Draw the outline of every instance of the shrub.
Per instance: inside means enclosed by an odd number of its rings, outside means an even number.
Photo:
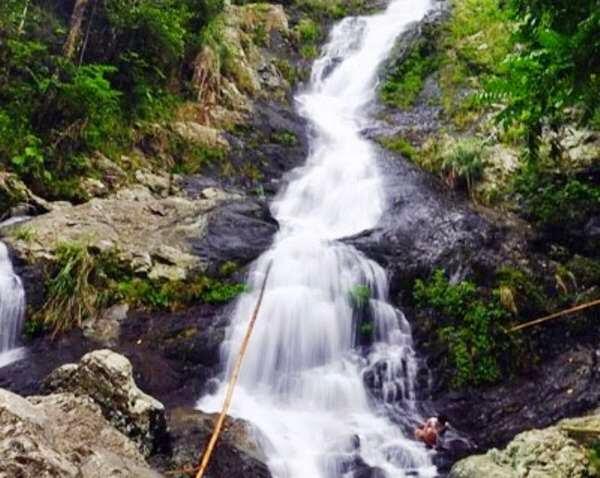
[[[520,203],[521,211],[526,217],[542,226],[558,226],[563,228],[578,224],[591,215],[600,211],[600,186],[581,178],[572,177],[564,173],[558,173],[550,169],[543,169],[537,164],[527,163],[514,178],[512,189]]]
[[[52,330],[54,335],[68,330],[76,326],[80,327],[85,319],[92,317],[96,314],[96,292],[91,282],[91,276],[95,267],[94,262],[86,247],[73,243],[59,245],[56,251],[56,263],[54,267],[54,272],[47,284],[47,300],[44,306],[36,316],[34,321],[43,323],[46,328]]]
[[[451,186],[455,186],[459,180],[465,182],[468,193],[472,195],[474,183],[482,177],[485,166],[485,162],[483,158],[484,147],[482,142],[472,139],[460,140],[445,153],[443,155],[442,172]]]
[[[349,292],[349,297],[351,302],[355,308],[360,309],[364,308],[368,303],[371,298],[372,292],[369,286],[363,285],[357,285],[352,288]]]
[[[507,335],[503,326],[510,317],[509,313],[503,308],[496,297],[483,298],[474,283],[465,280],[457,284],[451,284],[442,270],[437,270],[428,281],[417,280],[414,289],[414,297],[418,307],[433,309],[440,315],[440,322],[437,339],[447,351],[449,364],[452,368],[451,380],[454,386],[477,385],[494,383],[502,376],[504,356],[511,344],[511,338]]]

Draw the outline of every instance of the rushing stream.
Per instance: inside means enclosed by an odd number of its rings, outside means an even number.
[[[14,272],[7,248],[1,241],[0,244],[0,367],[8,364],[22,357],[24,353],[24,348],[18,346],[23,322],[25,307],[25,296],[23,287],[20,279]]]
[[[420,418],[413,385],[417,368],[410,329],[402,313],[388,303],[388,282],[384,269],[352,248],[335,240],[376,226],[387,204],[377,163],[376,148],[359,133],[367,124],[366,108],[374,99],[378,68],[393,47],[394,41],[408,24],[422,18],[431,6],[429,0],[393,0],[384,13],[372,16],[345,19],[335,27],[320,59],[315,62],[309,90],[296,98],[301,112],[312,124],[311,151],[306,165],[294,171],[287,187],[277,198],[271,208],[281,227],[272,247],[254,264],[249,280],[252,292],[239,298],[223,348],[225,374],[216,394],[203,397],[197,407],[211,412],[221,407],[227,379],[240,346],[268,265],[273,263],[265,296],[236,389],[231,414],[248,420],[259,428],[271,471],[275,477],[306,478],[352,477],[359,470],[378,469],[380,473],[362,476],[435,476],[429,452],[410,437],[412,427]]]

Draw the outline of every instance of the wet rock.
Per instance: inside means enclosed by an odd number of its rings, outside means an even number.
[[[165,174],[158,174],[147,171],[139,170],[135,174],[136,180],[142,185],[148,188],[151,192],[163,197],[168,196],[171,188],[171,179],[169,175]]]
[[[214,478],[240,476],[256,478],[270,478],[271,474],[265,463],[266,458],[262,451],[264,439],[246,421],[227,417],[223,430],[207,471],[207,477]],[[169,413],[168,420],[172,443],[172,455],[157,458],[158,466],[165,470],[182,469],[198,462],[199,450],[205,446],[212,432],[217,415],[204,413],[198,410],[176,408]]]
[[[533,373],[499,386],[482,389],[471,389],[459,392],[438,391],[433,405],[436,410],[447,415],[453,428],[472,440],[477,449],[482,450],[504,446],[517,434],[529,429],[547,427],[566,417],[581,415],[595,408],[600,400],[600,369],[598,365],[596,349],[598,337],[590,337],[590,345],[579,345],[578,350],[564,352],[548,360]],[[468,449],[449,449],[445,454],[452,461],[464,456]],[[562,342],[570,340],[562,332]]]
[[[558,477],[581,478],[589,476],[589,461],[588,452],[577,437],[577,432],[568,431],[581,429],[600,431],[600,416],[594,416],[581,419],[566,420],[553,427],[541,430],[532,430],[520,434],[512,440],[504,450],[491,450],[484,455],[470,457],[457,463],[450,472],[450,478],[478,478],[483,476],[487,477],[508,478],[539,477]],[[580,438],[590,435],[584,433]]]
[[[99,350],[87,354],[76,364],[66,364],[57,369],[47,377],[44,387],[47,392],[67,392],[82,396],[89,396],[99,405],[105,417],[121,431],[135,441],[145,456],[164,447],[166,442],[166,426],[164,414],[164,406],[158,401],[142,392],[137,386],[133,378],[132,366],[128,359],[109,350]]]
[[[97,179],[93,178],[84,178],[80,183],[80,188],[83,194],[87,197],[104,197],[109,194],[109,190],[105,184],[101,181]]]
[[[381,165],[386,182],[385,187],[388,198],[388,205],[380,222],[375,230],[365,232],[346,240],[387,268],[390,277],[391,293],[396,294],[411,286],[415,278],[430,275],[437,267],[443,267],[457,280],[469,275],[486,277],[500,264],[514,261],[522,257],[527,248],[526,230],[519,231],[505,223],[497,223],[472,210],[465,202],[453,197],[430,175],[420,170],[403,159],[389,157],[382,160]]]
[[[271,245],[272,238],[278,229],[278,224],[271,216],[266,206],[258,202],[236,201],[223,206],[216,214],[208,215],[204,237],[190,240],[194,253],[204,262],[215,265],[228,261],[234,261],[239,264],[244,265],[259,255]]]
[[[108,347],[112,347],[116,345],[120,334],[121,323],[126,319],[129,309],[128,304],[117,304],[102,312],[101,317],[94,317],[87,320],[83,323],[82,329],[84,337],[100,345]]]
[[[0,476],[7,477],[37,478],[42,476],[68,478],[114,478],[128,476],[143,478],[159,478],[159,474],[151,470],[134,443],[116,429],[103,417],[99,407],[89,397],[78,397],[72,394],[57,394],[44,397],[32,397],[25,399],[13,393],[0,389]]]

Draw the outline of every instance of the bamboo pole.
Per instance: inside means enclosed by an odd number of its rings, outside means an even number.
[[[234,389],[239,376],[243,359],[248,347],[250,338],[261,306],[267,282],[272,266],[272,261],[267,268],[258,299],[239,352],[229,382],[223,406],[214,428],[212,435],[204,453],[196,478],[202,478],[208,466],[214,448],[219,436],[232,400]]]
[[[587,309],[600,305],[600,300],[596,300],[588,303],[582,304],[572,308],[549,315],[545,317],[528,322],[514,327],[508,330],[509,333],[515,332],[536,325],[558,318],[567,315]]]

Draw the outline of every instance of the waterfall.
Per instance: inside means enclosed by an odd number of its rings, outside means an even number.
[[[23,323],[25,307],[25,296],[23,287],[20,278],[15,274],[6,245],[0,242],[0,367],[19,359],[23,355],[24,349],[19,346],[19,339]]]
[[[436,476],[429,451],[411,438],[413,426],[420,418],[413,388],[417,369],[410,328],[401,312],[388,303],[388,280],[383,269],[360,252],[335,240],[376,226],[387,204],[374,146],[360,134],[368,120],[366,109],[374,100],[378,68],[389,53],[398,35],[412,22],[420,20],[431,6],[429,0],[393,0],[384,13],[367,17],[347,18],[335,26],[320,58],[314,63],[309,90],[295,97],[300,111],[311,123],[311,149],[306,164],[292,172],[289,184],[273,202],[272,210],[281,227],[272,247],[255,262],[249,276],[250,291],[239,299],[221,352],[225,372],[215,394],[200,398],[198,408],[208,411],[220,410],[227,382],[269,263],[273,265],[263,303],[236,389],[231,414],[251,421],[260,431],[271,472],[277,477],[302,478],[352,477],[357,470],[378,469],[369,476]]]

